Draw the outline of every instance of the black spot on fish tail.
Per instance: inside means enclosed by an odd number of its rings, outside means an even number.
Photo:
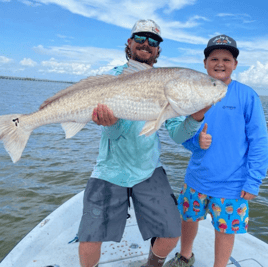
[[[19,118],[15,118],[17,119],[13,119],[13,121],[15,124],[15,126],[18,126],[19,120]]]

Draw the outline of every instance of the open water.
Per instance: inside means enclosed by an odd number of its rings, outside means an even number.
[[[0,260],[33,228],[45,217],[63,203],[79,192],[83,190],[89,178],[96,160],[100,135],[100,128],[93,123],[89,123],[84,129],[71,139],[66,140],[60,125],[52,124],[34,130],[23,153],[21,160],[14,164],[0,142]],[[0,79],[0,115],[15,113],[30,113],[36,111],[44,100],[60,90],[71,85],[64,83],[44,82]],[[161,128],[159,132],[162,144],[162,151],[161,160],[165,167],[172,187],[177,197],[179,193],[190,155],[191,154],[180,145],[176,145],[169,137],[165,129]],[[268,243],[268,180],[266,176],[261,187],[259,196],[250,203],[250,214],[249,233]],[[268,95],[261,98],[267,122],[268,118]]]

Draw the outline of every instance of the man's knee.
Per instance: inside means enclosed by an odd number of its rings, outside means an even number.
[[[85,267],[90,266],[96,266],[100,258],[101,242],[80,242],[79,247],[79,254],[80,262],[81,266]]]
[[[100,250],[102,242],[80,242],[79,245],[79,252],[87,253],[88,254],[98,252],[96,251]]]
[[[177,237],[173,238],[157,238],[155,242],[154,241],[153,249],[161,251],[168,254],[170,252],[175,248],[178,242],[179,238],[180,237]]]
[[[159,242],[160,243],[164,246],[166,246],[173,249],[177,244],[179,239],[179,237],[174,237],[176,238],[158,238]]]

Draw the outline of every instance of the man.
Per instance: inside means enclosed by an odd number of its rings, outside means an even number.
[[[98,266],[102,242],[109,241],[120,242],[124,230],[127,217],[127,211],[130,195],[132,198],[140,231],[144,240],[151,239],[151,248],[148,261],[145,266],[163,266],[166,257],[176,245],[180,235],[180,229],[181,219],[172,190],[168,182],[166,174],[160,162],[160,144],[159,135],[155,133],[148,137],[138,135],[146,122],[142,121],[130,121],[116,118],[106,105],[99,105],[93,112],[92,118],[95,123],[103,126],[97,163],[85,189],[83,217],[80,224],[78,236],[80,241],[79,252],[81,266],[86,267]],[[127,58],[153,66],[160,53],[159,44],[163,41],[159,27],[153,20],[138,20],[133,28],[125,50]],[[190,116],[186,120],[178,118],[181,122],[175,129],[178,140],[182,142],[193,136],[199,128],[206,109]],[[114,68],[114,74],[119,76],[127,65]]]

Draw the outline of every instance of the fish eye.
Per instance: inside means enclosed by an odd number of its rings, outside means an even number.
[[[214,82],[213,85],[216,86],[216,82]]]

